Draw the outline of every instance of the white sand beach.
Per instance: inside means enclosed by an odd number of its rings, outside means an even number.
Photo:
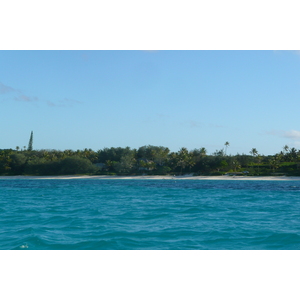
[[[0,180],[3,179],[60,179],[64,180],[71,179],[102,179],[121,180],[119,179],[126,180],[133,180],[131,179],[140,180],[150,179],[153,180],[247,180],[251,181],[255,180],[266,181],[286,181],[288,180],[299,181],[300,177],[284,176],[225,176],[227,175],[221,176],[194,176],[190,175],[176,176],[150,176],[146,175],[142,176],[117,176],[97,175],[93,176],[83,175],[78,175],[56,176],[25,176],[19,175],[21,176],[0,176]]]

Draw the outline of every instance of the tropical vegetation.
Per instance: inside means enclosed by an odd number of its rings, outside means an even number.
[[[68,175],[79,174],[102,175],[141,175],[145,174],[150,175],[182,175],[186,174],[201,175],[245,175],[250,176],[277,175],[300,176],[300,150],[284,146],[283,150],[273,155],[261,155],[256,148],[250,149],[248,154],[227,155],[227,149],[229,146],[229,142],[224,143],[225,149],[216,150],[213,154],[208,154],[204,147],[192,150],[183,147],[176,152],[171,152],[168,147],[147,145],[136,149],[117,147],[106,148],[96,151],[86,148],[82,150],[34,150],[32,147],[32,135],[28,148],[4,149],[0,149],[0,175]]]

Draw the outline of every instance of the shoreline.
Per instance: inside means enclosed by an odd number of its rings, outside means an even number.
[[[154,175],[134,176],[100,175],[73,175],[51,176],[34,176],[18,175],[13,176],[0,176],[0,180],[3,179],[41,179],[39,180],[48,179],[57,179],[61,180],[76,179],[91,179],[95,180],[95,179],[118,180],[149,180],[147,179],[156,180],[244,180],[251,181],[255,180],[264,181],[300,181],[300,177],[290,176],[223,176],[188,176],[184,175],[180,176],[170,176],[166,175],[162,176],[158,175],[158,176]]]

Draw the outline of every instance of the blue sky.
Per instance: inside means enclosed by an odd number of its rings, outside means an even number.
[[[0,86],[1,130],[0,148],[11,148],[27,146],[31,130],[34,132],[34,149],[79,149],[90,148],[97,150],[107,147],[126,147],[137,148],[144,145],[168,146],[171,151],[178,151],[182,146],[190,149],[204,147],[211,153],[224,147],[226,140],[230,143],[228,154],[247,153],[254,147],[262,154],[273,154],[281,150],[284,145],[300,148],[299,102],[300,90],[300,53],[296,51],[0,51]]]

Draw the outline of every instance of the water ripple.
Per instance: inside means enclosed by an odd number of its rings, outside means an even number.
[[[37,249],[51,249],[56,250],[73,249],[189,249],[300,249],[300,182],[278,181],[214,181],[134,180],[25,180],[6,179],[0,181],[0,249],[32,250]]]

